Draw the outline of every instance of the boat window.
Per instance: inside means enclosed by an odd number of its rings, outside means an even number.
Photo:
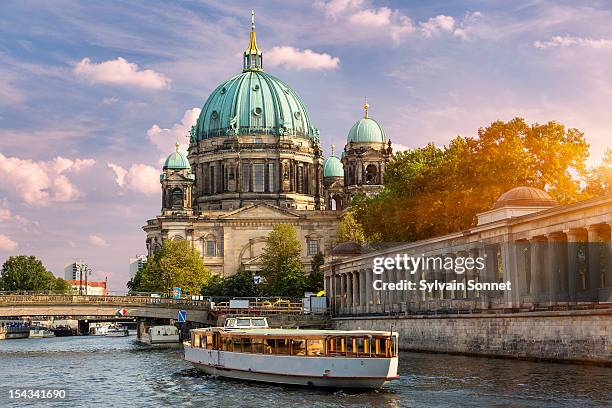
[[[261,327],[266,326],[266,324],[265,319],[252,319],[252,325],[255,326]]]
[[[252,340],[251,338],[252,352],[255,353],[260,353],[260,354],[264,352],[264,340],[260,338],[253,338]]]
[[[324,355],[324,340],[320,339],[316,339],[318,340],[308,340],[307,343],[307,355],[310,356],[317,356]]]
[[[291,340],[291,345],[292,355],[301,356],[307,355],[306,354],[306,341],[304,340]]]
[[[228,319],[225,324],[226,327],[231,327],[235,325],[236,319]]]
[[[251,320],[249,319],[238,319],[236,325],[239,327],[247,327],[251,326]]]

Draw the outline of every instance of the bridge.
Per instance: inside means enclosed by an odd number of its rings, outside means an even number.
[[[315,316],[304,315],[304,310],[301,302],[283,300],[257,299],[249,299],[249,308],[231,308],[228,302],[218,302],[214,305],[209,299],[201,300],[162,298],[138,295],[112,296],[65,294],[22,294],[0,293],[0,317],[27,317],[40,316],[69,317],[78,320],[106,317],[118,317],[137,318],[150,320],[157,319],[177,320],[179,310],[186,310],[186,322],[202,325],[217,325],[219,316],[236,315],[267,315],[274,319],[276,317],[287,325],[291,325],[290,321],[294,321],[296,325],[310,325],[322,320],[321,315]],[[120,314],[120,309],[125,314]]]

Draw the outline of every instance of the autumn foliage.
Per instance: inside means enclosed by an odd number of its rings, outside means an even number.
[[[556,122],[529,125],[520,117],[507,122],[497,121],[485,128],[479,129],[477,137],[455,137],[448,146],[440,148],[430,144],[424,147],[396,154],[387,165],[385,176],[385,189],[376,197],[356,197],[351,205],[355,218],[362,226],[367,239],[377,241],[414,241],[461,230],[475,225],[476,214],[490,209],[497,198],[504,192],[518,186],[530,186],[544,189],[562,205],[611,192],[610,162],[590,171],[586,165],[589,147],[582,132],[576,129],[568,129]],[[605,158],[612,162],[612,153],[608,152]]]

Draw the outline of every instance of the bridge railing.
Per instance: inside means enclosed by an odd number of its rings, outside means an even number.
[[[103,304],[120,306],[135,305],[152,305],[201,308],[202,309],[210,308],[210,302],[206,300],[160,298],[144,296],[115,296],[93,295],[49,294],[6,294],[0,293],[0,305],[20,304]]]

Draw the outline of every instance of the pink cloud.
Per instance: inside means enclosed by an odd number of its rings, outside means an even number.
[[[99,236],[95,235],[90,235],[88,238],[89,242],[94,246],[99,247],[106,247],[108,246],[108,242],[107,244],[106,240]]]
[[[0,234],[0,250],[5,251],[13,251],[18,247],[18,243],[14,241],[7,236],[3,234]]]
[[[200,113],[200,108],[193,108],[185,111],[185,112],[180,122],[174,124],[169,128],[161,128],[159,125],[155,124],[147,131],[147,137],[150,142],[157,147],[159,151],[166,155],[172,153],[175,149],[174,145],[178,141],[181,145],[180,150],[186,154],[187,149],[187,145],[189,141],[188,134],[191,128],[195,124]]]
[[[144,164],[132,164],[128,170],[114,163],[108,163],[108,167],[112,169],[115,174],[115,180],[120,187],[147,195],[153,195],[160,194],[160,189],[159,178],[160,170]]]
[[[123,58],[119,57],[117,59],[105,61],[100,63],[92,63],[89,58],[83,58],[75,67],[73,71],[76,75],[87,79],[94,83],[108,83],[116,85],[124,85],[156,90],[167,89],[170,84],[170,79],[162,74],[150,69],[140,69],[137,64],[129,62]]]
[[[0,153],[0,189],[12,192],[29,205],[44,206],[52,202],[64,202],[76,200],[81,194],[67,176],[67,173],[76,173],[95,164],[94,159],[78,159],[74,160],[58,157],[49,161],[35,161],[13,157],[6,157]]]
[[[285,68],[299,70],[326,70],[339,68],[340,59],[325,53],[318,53],[309,49],[301,50],[288,46],[278,46],[272,48],[266,52],[267,63],[271,66],[284,66]]]

